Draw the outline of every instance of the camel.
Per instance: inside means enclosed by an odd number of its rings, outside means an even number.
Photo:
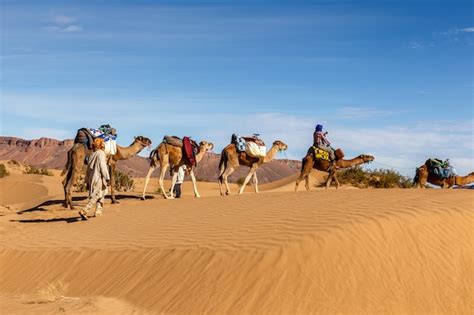
[[[328,178],[325,185],[327,190],[330,186],[333,179],[336,184],[336,189],[338,189],[340,184],[338,180],[336,175],[337,169],[343,169],[373,161],[375,158],[372,156],[363,154],[356,157],[352,159],[342,159],[336,160],[334,167],[331,167],[330,162],[326,160],[318,159],[315,160],[312,150],[309,150],[306,156],[303,158],[302,163],[301,173],[299,177],[296,182],[295,191],[297,191],[299,183],[304,179],[305,181],[305,186],[307,191],[311,190],[310,189],[309,184],[309,175],[313,168],[329,173]]]
[[[158,147],[153,150],[150,155],[150,166],[146,177],[142,196],[142,200],[146,200],[146,189],[151,175],[158,165],[160,166],[159,186],[165,199],[174,199],[172,192],[177,179],[177,171],[182,165],[186,165],[193,184],[193,186],[195,197],[199,198],[200,195],[197,189],[196,180],[194,173],[195,165],[191,164],[187,157],[183,156],[183,148],[162,142]],[[200,162],[207,152],[213,149],[214,145],[212,143],[205,141],[201,141],[199,144],[199,149],[196,155],[196,163]],[[166,171],[169,166],[171,166],[172,178],[172,183],[169,197],[165,191],[163,183]]]
[[[81,143],[75,143],[72,148],[68,152],[68,156],[66,165],[62,175],[66,175],[63,181],[63,184],[65,196],[64,208],[70,207],[70,209],[74,209],[72,202],[71,190],[83,168],[86,155],[91,154],[91,150]],[[118,203],[115,197],[114,187],[115,181],[114,174],[117,161],[128,159],[137,154],[145,148],[151,145],[151,140],[143,136],[139,136],[134,138],[133,142],[130,146],[126,147],[117,146],[117,152],[113,155],[109,155],[107,158],[111,178],[110,185],[112,203]]]
[[[249,156],[246,152],[238,153],[235,144],[231,143],[224,148],[221,154],[221,158],[219,164],[220,174],[218,179],[221,195],[224,195],[223,184],[225,185],[226,190],[225,194],[230,195],[230,190],[227,179],[238,167],[242,165],[250,168],[249,172],[239,190],[239,194],[242,194],[246,186],[252,177],[255,191],[255,193],[259,194],[258,185],[258,181],[256,172],[260,165],[267,163],[273,160],[277,152],[287,150],[288,146],[280,140],[276,140],[267,152],[265,157],[259,158]]]
[[[427,182],[441,187],[442,188],[453,188],[454,185],[461,186],[467,185],[474,182],[474,171],[465,176],[452,176],[448,178],[442,178],[435,174],[429,171],[428,160],[425,164],[417,168],[416,173],[414,180],[414,185],[419,188],[425,188]]]

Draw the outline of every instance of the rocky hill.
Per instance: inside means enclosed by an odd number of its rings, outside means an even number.
[[[35,140],[26,140],[14,137],[0,137],[0,160],[14,160],[41,168],[58,169],[62,169],[66,163],[67,151],[73,146],[73,140],[63,140],[63,141],[47,138],[42,138]],[[301,162],[292,160],[275,160],[261,167],[258,171],[259,183],[265,183],[281,179],[297,173],[300,169]],[[218,166],[220,155],[218,154],[208,153],[199,164],[196,170],[196,176],[198,180],[205,181],[216,181],[218,174]],[[148,169],[148,159],[141,156],[136,156],[128,160],[119,161],[118,165],[118,169],[135,177],[144,177]],[[230,177],[230,181],[234,182],[247,174],[248,168],[242,167]],[[158,171],[155,171],[153,176],[157,176]],[[147,153],[146,149],[143,153]]]

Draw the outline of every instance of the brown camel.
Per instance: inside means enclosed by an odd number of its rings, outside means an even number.
[[[326,183],[326,189],[331,186],[331,182],[334,178],[336,185],[336,189],[338,189],[340,184],[337,178],[336,173],[337,169],[343,169],[373,161],[375,157],[368,155],[363,154],[356,157],[348,160],[342,159],[336,160],[335,167],[331,167],[330,162],[326,160],[318,159],[315,160],[312,150],[309,150],[307,154],[302,161],[302,166],[301,173],[299,177],[296,182],[295,191],[297,190],[300,182],[304,179],[305,181],[305,186],[307,191],[311,190],[310,189],[309,184],[309,176],[313,168],[330,173],[329,174]]]
[[[219,182],[221,196],[224,195],[223,184],[225,185],[226,190],[225,194],[229,196],[230,192],[227,178],[240,166],[243,165],[249,167],[250,170],[239,190],[239,194],[242,194],[250,179],[253,178],[255,193],[259,193],[258,188],[258,181],[256,172],[259,166],[273,160],[277,152],[280,151],[287,150],[287,145],[281,141],[277,140],[267,152],[265,157],[259,158],[251,157],[244,152],[238,153],[235,144],[229,144],[222,151],[219,165],[220,173],[218,180]]]
[[[425,164],[416,169],[416,174],[414,180],[415,186],[419,188],[425,188],[426,184],[428,183],[439,186],[442,188],[453,188],[454,185],[461,186],[467,185],[474,182],[474,171],[465,176],[452,176],[448,178],[443,178],[429,171],[428,160]]]
[[[68,152],[68,158],[65,169],[63,171],[63,175],[66,174],[63,183],[65,198],[64,207],[74,209],[72,202],[71,190],[83,168],[86,155],[91,154],[91,151],[83,144],[79,143],[75,143],[72,148]],[[115,181],[114,174],[117,161],[128,159],[137,154],[146,147],[151,145],[151,140],[143,136],[139,136],[134,138],[133,142],[130,146],[126,147],[117,146],[117,150],[116,154],[107,156],[111,180],[110,186],[112,203],[119,203],[115,198],[114,185]]]
[[[186,165],[190,175],[193,185],[195,196],[199,198],[200,196],[197,187],[194,173],[195,165],[192,165],[188,158],[183,155],[183,148],[162,142],[159,146],[152,151],[150,155],[150,166],[145,181],[142,197],[144,201],[146,198],[145,193],[151,175],[158,165],[160,166],[159,186],[163,195],[166,199],[174,199],[172,192],[177,179],[177,171],[182,165]],[[207,152],[213,149],[214,145],[210,142],[202,141],[199,144],[199,150],[195,157],[196,163],[200,162]],[[165,191],[163,183],[166,171],[169,166],[171,166],[172,178],[171,195],[169,196]]]

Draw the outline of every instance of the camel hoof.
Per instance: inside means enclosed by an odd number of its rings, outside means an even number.
[[[142,196],[141,199],[141,200],[145,201],[146,200],[146,196]]]
[[[121,203],[117,200],[112,200],[112,204],[119,204]]]
[[[199,195],[194,196],[197,198],[201,198],[201,196]]]

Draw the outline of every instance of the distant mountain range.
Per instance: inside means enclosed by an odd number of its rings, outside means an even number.
[[[58,169],[62,169],[66,163],[67,153],[73,144],[73,140],[68,139],[63,141],[47,138],[42,138],[34,140],[26,140],[14,137],[0,137],[0,160],[14,160],[32,165],[39,168]],[[262,166],[257,172],[260,184],[275,181],[293,175],[299,171],[301,166],[301,162],[293,160],[275,160]],[[198,180],[207,181],[217,181],[218,171],[218,165],[220,158],[220,154],[208,153],[199,164],[196,170],[196,176]],[[123,172],[127,173],[134,177],[144,177],[148,169],[148,159],[140,156],[136,156],[128,160],[119,161],[118,165],[118,169]],[[241,167],[228,179],[233,183],[248,173],[248,167]],[[157,177],[159,171],[156,170],[153,176]]]

